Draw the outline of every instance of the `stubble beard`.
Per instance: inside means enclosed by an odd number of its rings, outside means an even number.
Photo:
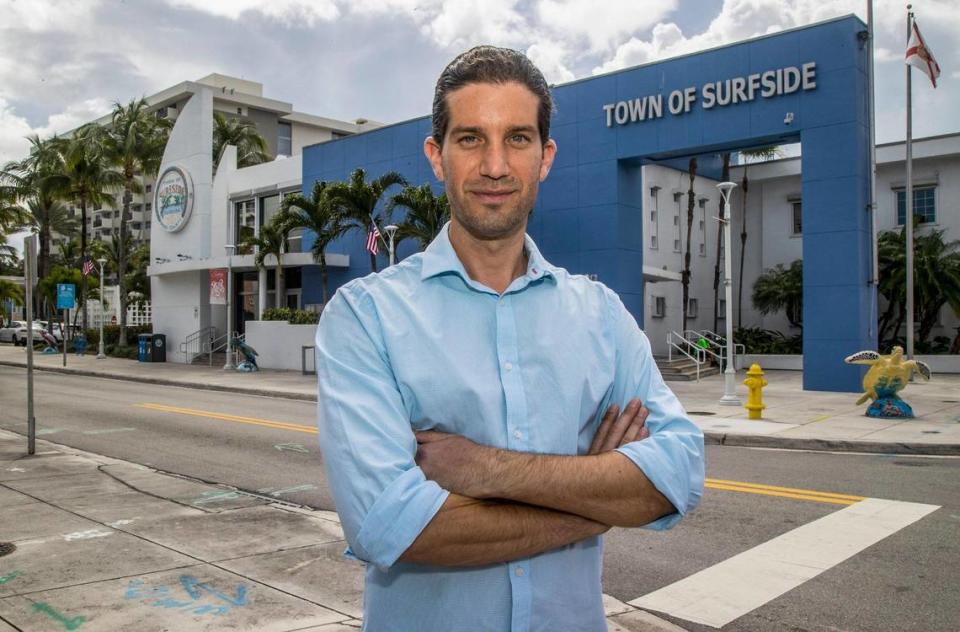
[[[469,199],[470,194],[458,191],[454,194],[448,190],[452,218],[473,238],[480,241],[493,241],[500,240],[525,231],[526,225],[533,208],[537,194],[536,187],[532,190],[522,191],[516,199],[498,208],[491,208],[477,201]]]

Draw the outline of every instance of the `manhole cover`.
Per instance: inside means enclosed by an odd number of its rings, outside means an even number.
[[[693,415],[703,415],[708,416],[717,414],[715,412],[703,411],[688,411],[688,414]]]
[[[17,548],[13,543],[0,542],[0,557],[5,556],[13,552]]]

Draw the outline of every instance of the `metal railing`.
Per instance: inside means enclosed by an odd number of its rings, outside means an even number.
[[[222,351],[226,353],[226,349],[229,341],[228,334],[224,334],[211,341],[211,345],[209,353],[209,359],[211,367],[213,354]],[[231,350],[233,354],[233,364],[238,365],[240,352],[238,351],[236,346],[233,346]],[[239,335],[234,330],[233,341],[245,342],[245,334]]]
[[[688,330],[683,333],[689,340],[692,335],[698,342],[701,338],[707,341],[709,350],[711,349],[710,355],[714,357],[722,370],[726,368],[727,342],[725,337],[710,330],[702,330],[698,331]],[[745,354],[745,345],[734,342],[734,353],[736,357]]]
[[[186,364],[191,364],[195,358],[204,353],[209,353],[213,342],[216,336],[216,328],[212,326],[208,326],[200,329],[188,335],[184,341],[179,344],[180,354],[184,354]]]
[[[696,366],[696,381],[699,382],[700,378],[700,366],[706,362],[706,354],[705,350],[684,336],[674,331],[670,331],[667,338],[668,350],[668,361],[673,361],[673,350],[694,362]]]

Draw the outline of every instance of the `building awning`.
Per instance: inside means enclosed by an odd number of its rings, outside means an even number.
[[[680,282],[682,279],[682,273],[647,265],[643,265],[643,275],[644,281],[652,283],[670,281]]]

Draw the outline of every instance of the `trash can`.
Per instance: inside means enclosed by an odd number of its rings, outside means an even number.
[[[166,338],[164,334],[152,334],[151,355],[151,362],[166,362]]]
[[[138,337],[138,362],[151,362],[152,334],[140,334]]]

